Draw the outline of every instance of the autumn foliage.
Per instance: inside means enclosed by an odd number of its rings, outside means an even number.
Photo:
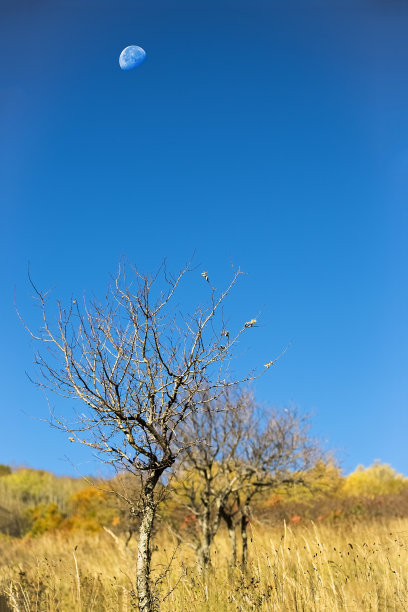
[[[0,466],[0,533],[17,537],[33,537],[49,532],[68,533],[78,531],[95,533],[107,528],[116,534],[124,534],[127,538],[132,531],[131,522],[137,522],[137,517],[129,517],[128,506],[112,493],[114,481],[86,482],[80,479],[56,476],[48,472],[24,468],[12,470],[7,466]],[[309,520],[332,523],[341,520],[368,520],[381,517],[400,518],[408,516],[408,479],[395,471],[391,466],[377,462],[369,467],[358,466],[355,471],[345,477],[333,462],[321,462],[312,468],[305,476],[303,483],[287,487],[281,486],[272,491],[268,490],[254,503],[253,518],[273,526],[284,520],[296,525]],[[169,529],[187,535],[196,529],[196,517],[181,504],[177,489],[169,487],[160,511],[161,526],[167,525]]]

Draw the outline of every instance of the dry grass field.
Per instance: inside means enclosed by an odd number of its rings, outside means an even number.
[[[161,599],[161,609],[167,612],[241,611],[257,610],[267,612],[316,611],[394,611],[403,612],[408,610],[408,519],[364,524],[346,524],[334,526],[310,523],[270,528],[255,524],[251,530],[250,557],[247,570],[228,568],[228,540],[222,532],[218,537],[213,553],[213,569],[204,576],[199,572],[192,551],[183,545],[177,548],[174,541],[163,532],[156,537],[158,546],[152,557],[157,585],[157,597]],[[14,539],[3,536],[0,540],[0,585],[11,610],[22,612],[123,612],[137,608],[134,592],[134,571],[135,545],[131,542],[128,548],[112,534],[103,531],[92,536],[79,533],[49,534],[33,538]]]

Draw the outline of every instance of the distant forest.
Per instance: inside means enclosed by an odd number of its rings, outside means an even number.
[[[108,530],[114,534],[124,536],[128,542],[138,528],[138,507],[129,508],[129,495],[138,500],[139,486],[137,478],[129,474],[119,474],[111,480],[74,478],[57,476],[49,472],[23,467],[13,469],[6,465],[0,465],[0,533],[18,538],[33,537],[49,532],[71,532],[75,530],[90,532]],[[403,518],[408,516],[408,478],[398,473],[389,465],[376,462],[370,467],[358,466],[354,472],[344,477],[337,466],[329,462],[322,462],[312,468],[302,482],[287,486],[283,484],[272,491],[268,488],[252,501],[250,520],[271,526],[285,522],[295,524],[310,520],[317,522],[334,523],[344,520],[368,520],[382,518]],[[189,481],[193,489],[199,486],[193,473],[184,473],[179,479],[176,474],[162,489],[163,502],[160,507],[158,525],[183,539],[195,541],[199,508],[193,508],[186,493],[185,484]]]

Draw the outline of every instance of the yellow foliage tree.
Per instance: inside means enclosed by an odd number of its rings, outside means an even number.
[[[325,460],[321,459],[311,468],[302,472],[299,476],[298,481],[288,485],[283,484],[275,489],[273,499],[276,503],[277,496],[281,502],[292,502],[303,503],[314,502],[317,498],[328,497],[335,495],[342,489],[343,481],[340,468],[333,459]]]
[[[28,533],[31,535],[40,535],[48,531],[52,531],[58,529],[63,522],[64,518],[55,502],[47,505],[43,504],[29,510],[28,513],[32,522],[31,528]]]
[[[78,479],[63,477],[58,477],[51,473],[46,471],[27,468],[21,468],[10,473],[3,475],[0,480],[0,497],[6,506],[10,502],[17,502],[24,507],[32,507],[45,504],[55,503],[65,511],[66,509],[66,501],[69,495],[83,486],[82,481]]]
[[[408,488],[408,479],[398,472],[388,464],[383,464],[377,461],[374,464],[366,468],[362,465],[357,466],[355,471],[345,478],[343,486],[342,493],[347,496],[357,496],[374,497],[377,495],[382,495],[397,494]]]

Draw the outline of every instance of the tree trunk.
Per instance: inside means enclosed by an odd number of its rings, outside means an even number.
[[[207,506],[200,521],[201,525],[201,529],[202,535],[200,544],[197,551],[198,555],[199,563],[202,570],[207,569],[211,564],[211,557],[210,550],[212,539],[211,534],[210,515],[210,511],[209,506]]]
[[[205,510],[200,520],[201,534],[201,541],[198,547],[197,552],[198,559],[202,570],[208,569],[211,565],[211,546],[220,524],[221,516],[221,500],[217,500],[212,513],[211,508],[209,504],[203,502],[205,506]]]
[[[248,558],[248,539],[247,528],[249,521],[249,508],[246,503],[243,508],[241,519],[241,526],[242,548],[242,566],[246,566]]]
[[[151,539],[156,509],[156,503],[154,497],[154,489],[161,475],[156,471],[145,480],[143,491],[143,513],[139,531],[137,565],[137,590],[139,609],[140,612],[153,612],[159,608],[154,604],[151,587],[150,576],[151,546]]]
[[[197,551],[197,555],[199,564],[200,571],[204,571],[211,566],[211,562],[210,547],[207,542],[201,542],[199,547]]]
[[[235,528],[232,517],[224,511],[222,511],[222,516],[227,526],[229,537],[231,549],[231,566],[235,566],[237,558],[237,550],[236,533]]]

